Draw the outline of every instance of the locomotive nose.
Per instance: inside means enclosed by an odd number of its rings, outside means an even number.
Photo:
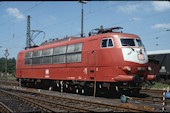
[[[130,48],[122,48],[122,52],[123,58],[124,61],[131,62],[135,63],[142,64],[148,63],[148,57],[146,53],[143,48],[133,48],[133,49],[132,51],[132,47]]]
[[[155,75],[153,75],[149,73],[152,69],[151,67],[146,64],[129,63],[126,63],[130,65],[121,66],[120,65],[117,71],[119,74],[118,76],[114,77],[114,80],[119,81],[132,81],[136,82],[144,80],[153,80],[155,79]]]
[[[140,82],[138,81],[143,81],[144,79],[144,77],[140,77],[139,75],[134,75],[132,81],[136,83]]]
[[[136,83],[141,82],[139,81],[143,82],[141,81],[147,81],[145,80],[150,81],[151,81],[156,79],[156,75],[150,75],[144,76],[134,75],[133,80],[132,81]]]

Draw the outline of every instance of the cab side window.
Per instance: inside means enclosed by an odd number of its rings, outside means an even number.
[[[113,39],[111,38],[105,38],[103,39],[102,39],[101,43],[101,47],[104,48],[108,48],[113,47],[114,43],[113,45]]]
[[[107,39],[103,39],[102,42],[102,48],[107,47]]]
[[[113,45],[112,39],[108,39],[108,47],[112,47]]]

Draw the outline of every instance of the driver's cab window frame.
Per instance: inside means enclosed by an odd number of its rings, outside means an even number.
[[[102,48],[113,48],[114,46],[114,42],[112,37],[107,37],[109,38],[102,38],[100,46]]]
[[[122,37],[122,38],[120,38],[120,44],[122,47],[127,47],[127,46],[130,46],[130,47],[144,47],[143,43],[142,42],[140,38],[127,38],[127,37]],[[131,44],[130,43],[127,43],[128,42],[128,40],[133,40],[133,44],[131,43]],[[138,41],[140,41],[140,45]],[[123,39],[125,42],[123,42]],[[138,40],[138,41],[137,41]],[[127,41],[127,42],[126,41]],[[125,42],[126,42],[126,43]]]

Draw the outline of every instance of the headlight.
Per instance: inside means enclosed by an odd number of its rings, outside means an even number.
[[[123,69],[125,71],[129,71],[130,73],[131,69],[130,66],[124,66]]]
[[[153,69],[149,66],[148,65],[148,70],[151,71]]]

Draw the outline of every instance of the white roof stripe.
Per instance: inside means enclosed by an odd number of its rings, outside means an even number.
[[[170,50],[158,50],[156,51],[147,51],[147,55],[151,55],[162,54],[170,54]]]

